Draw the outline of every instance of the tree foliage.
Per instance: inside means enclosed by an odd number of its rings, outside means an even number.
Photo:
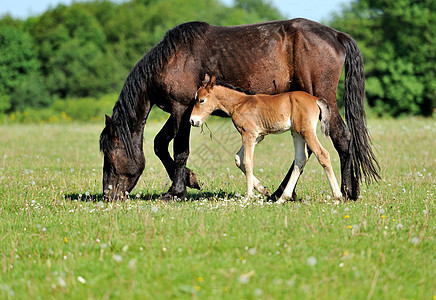
[[[233,6],[227,6],[218,0],[134,0],[118,3],[105,0],[96,0],[87,2],[78,2],[68,6],[61,4],[37,17],[32,17],[24,21],[15,20],[5,15],[0,21],[0,113],[5,111],[24,110],[26,106],[36,108],[50,105],[53,98],[61,99],[65,98],[94,97],[119,91],[130,69],[145,53],[161,40],[167,30],[178,24],[189,21],[202,20],[218,25],[234,25],[282,18],[277,10],[270,8],[271,4],[262,0],[250,1],[242,0]],[[239,5],[244,1],[245,5]]]
[[[431,115],[435,106],[436,94],[435,69],[434,64],[436,60],[436,2],[429,0],[398,0],[394,1],[382,0],[359,0],[345,7],[341,13],[334,16],[330,25],[353,36],[357,41],[363,53],[367,82],[366,88],[368,101],[378,114],[388,114],[394,116],[413,114]]]
[[[235,0],[230,7],[217,0],[135,0],[116,2],[105,0],[95,0],[88,2],[74,2],[71,6],[59,5],[39,16],[17,21],[8,16],[0,17],[0,113],[48,106],[56,99],[94,97],[119,92],[125,78],[132,67],[145,53],[161,40],[167,30],[178,24],[199,19],[217,25],[234,25],[259,22],[283,18],[270,0]],[[435,19],[436,2],[429,0],[356,0],[333,16],[329,25],[350,34],[357,40],[364,56],[367,79],[367,100],[377,113],[394,115],[411,114],[430,115],[435,107],[436,91],[435,69],[436,33]]]

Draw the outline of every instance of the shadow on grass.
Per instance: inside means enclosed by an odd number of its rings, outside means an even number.
[[[220,198],[232,198],[236,196],[234,193],[229,193],[224,191],[220,191],[217,193],[208,192],[208,191],[203,192],[188,192],[185,199],[182,201],[197,201],[204,198],[213,198],[217,200]],[[71,194],[65,194],[65,201],[72,201],[95,202],[99,202],[101,201],[106,202],[110,202],[104,198],[102,193],[97,194],[87,194],[73,193]],[[161,196],[165,193],[160,194],[156,193],[144,193],[137,197],[133,195],[130,198],[130,200],[153,201],[157,201],[161,200]]]

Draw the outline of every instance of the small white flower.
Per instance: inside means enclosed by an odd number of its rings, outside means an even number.
[[[65,278],[59,277],[58,278],[58,282],[59,286],[64,287],[68,286],[67,285],[65,280],[63,279]]]
[[[344,263],[341,262],[339,265],[340,268],[343,268],[344,267]]]
[[[132,259],[130,260],[128,265],[131,270],[135,269],[136,268],[137,260],[138,259]]]
[[[108,188],[110,190],[112,190],[113,186],[111,185],[109,185]]]
[[[315,266],[317,264],[317,260],[316,257],[312,256],[311,256],[307,258],[306,263],[310,266]]]
[[[262,289],[258,288],[254,291],[254,294],[257,296],[262,296],[263,294],[263,293]]]
[[[112,258],[114,258],[112,259],[118,263],[122,261],[123,259],[121,255],[115,254],[114,254]]]
[[[79,276],[78,275],[77,279],[80,283],[85,284],[86,284],[86,281],[83,277]]]
[[[251,255],[255,255],[257,251],[256,248],[250,248],[248,251],[249,254]]]
[[[411,243],[416,245],[417,244],[419,243],[419,238],[418,237],[414,237],[411,239]]]
[[[157,206],[153,206],[151,209],[151,210],[153,213],[157,213],[158,209],[158,207]]]

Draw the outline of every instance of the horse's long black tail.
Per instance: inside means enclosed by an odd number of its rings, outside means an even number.
[[[351,133],[350,147],[355,179],[359,181],[364,177],[368,182],[377,181],[380,177],[379,172],[380,168],[372,149],[371,140],[366,124],[366,118],[364,108],[365,82],[363,62],[360,50],[356,42],[349,35],[342,33],[338,33],[338,39],[346,49],[345,70],[345,91],[343,96],[345,108],[345,119]]]

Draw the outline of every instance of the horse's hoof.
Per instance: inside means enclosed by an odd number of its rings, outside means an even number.
[[[162,195],[161,195],[159,199],[162,201],[167,202],[171,202],[174,198],[174,196],[170,193],[167,192],[166,194]]]
[[[184,200],[186,196],[186,190],[178,193],[171,190],[170,188],[170,190],[159,198],[161,200],[165,202],[168,202],[180,200]]]
[[[195,189],[200,190],[200,186],[196,177],[196,174],[191,169],[187,168],[186,173],[187,179],[186,177],[187,187]]]

